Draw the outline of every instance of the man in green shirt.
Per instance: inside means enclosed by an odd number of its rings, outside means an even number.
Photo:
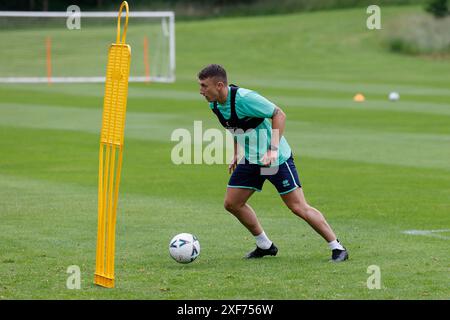
[[[332,253],[331,261],[338,262],[348,260],[348,252],[340,243],[329,225],[320,211],[312,207],[306,202],[293,158],[291,149],[283,134],[285,127],[286,115],[281,109],[265,98],[253,91],[228,84],[226,72],[222,66],[213,64],[207,66],[199,72],[198,77],[200,92],[207,100],[211,109],[218,118],[222,125],[234,134],[234,156],[228,170],[232,174],[228,183],[224,205],[225,209],[234,215],[250,232],[256,239],[256,249],[248,253],[244,258],[258,258],[268,255],[276,256],[278,249],[265,233],[254,211],[250,206],[247,201],[255,191],[260,192],[266,179],[270,181],[277,189],[283,201],[292,212],[304,220],[327,241]],[[244,157],[238,160],[238,143],[244,150]]]

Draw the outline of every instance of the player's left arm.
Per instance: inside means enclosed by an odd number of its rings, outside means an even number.
[[[272,134],[270,146],[272,151],[278,151],[279,143],[282,136],[285,128],[286,116],[282,109],[275,105],[275,109],[272,116]]]
[[[272,120],[272,130],[270,146],[267,152],[263,157],[261,161],[263,165],[269,166],[273,163],[277,163],[278,157],[278,152],[280,140],[282,136],[284,131],[286,118],[286,114],[279,107],[275,106],[275,108],[271,118]]]

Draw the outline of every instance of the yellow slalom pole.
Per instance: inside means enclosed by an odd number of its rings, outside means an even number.
[[[114,254],[115,230],[115,216],[116,212],[112,212],[118,199],[113,198],[114,177],[115,159],[115,148],[111,145],[111,158],[110,163],[111,168],[109,173],[110,175],[109,179],[108,192],[108,204],[107,219],[108,223],[107,228],[106,256],[106,274],[108,278],[113,278],[114,274],[114,268],[113,264],[114,260]]]
[[[118,18],[116,43],[112,44],[109,49],[105,86],[102,123],[99,154],[98,208],[97,248],[96,253],[96,266],[94,278],[94,283],[101,286],[110,288],[114,287],[115,278],[114,274],[115,240],[115,231],[119,193],[119,189],[123,155],[124,130],[128,89],[128,82],[130,66],[131,50],[130,46],[125,44],[129,11],[128,4],[125,0],[120,6]],[[121,16],[124,9],[126,13],[124,29],[122,36],[120,30]]]
[[[98,205],[98,227],[97,234],[98,232],[97,245],[97,249],[96,258],[98,271],[104,268],[103,263],[104,251],[103,244],[105,240],[101,236],[105,234],[105,224],[106,222],[104,214],[104,205],[105,201],[103,199],[103,176],[104,166],[103,168],[104,160],[104,146],[100,143],[99,156],[99,177],[98,200],[99,198]]]

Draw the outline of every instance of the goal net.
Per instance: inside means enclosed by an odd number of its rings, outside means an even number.
[[[117,12],[32,12],[0,11],[0,42],[2,46],[0,53],[0,83],[74,82],[103,82],[105,78],[108,51],[109,45],[115,42],[115,32],[110,32],[117,28]],[[129,25],[126,39],[132,50],[129,82],[175,82],[175,42],[174,13],[170,11],[164,12],[141,11],[143,12],[129,12]]]

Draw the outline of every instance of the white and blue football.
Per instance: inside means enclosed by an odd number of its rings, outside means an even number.
[[[173,237],[169,244],[169,252],[172,258],[177,262],[186,264],[191,262],[195,260],[199,256],[200,252],[200,244],[197,237],[195,235],[188,233],[180,233]]]

